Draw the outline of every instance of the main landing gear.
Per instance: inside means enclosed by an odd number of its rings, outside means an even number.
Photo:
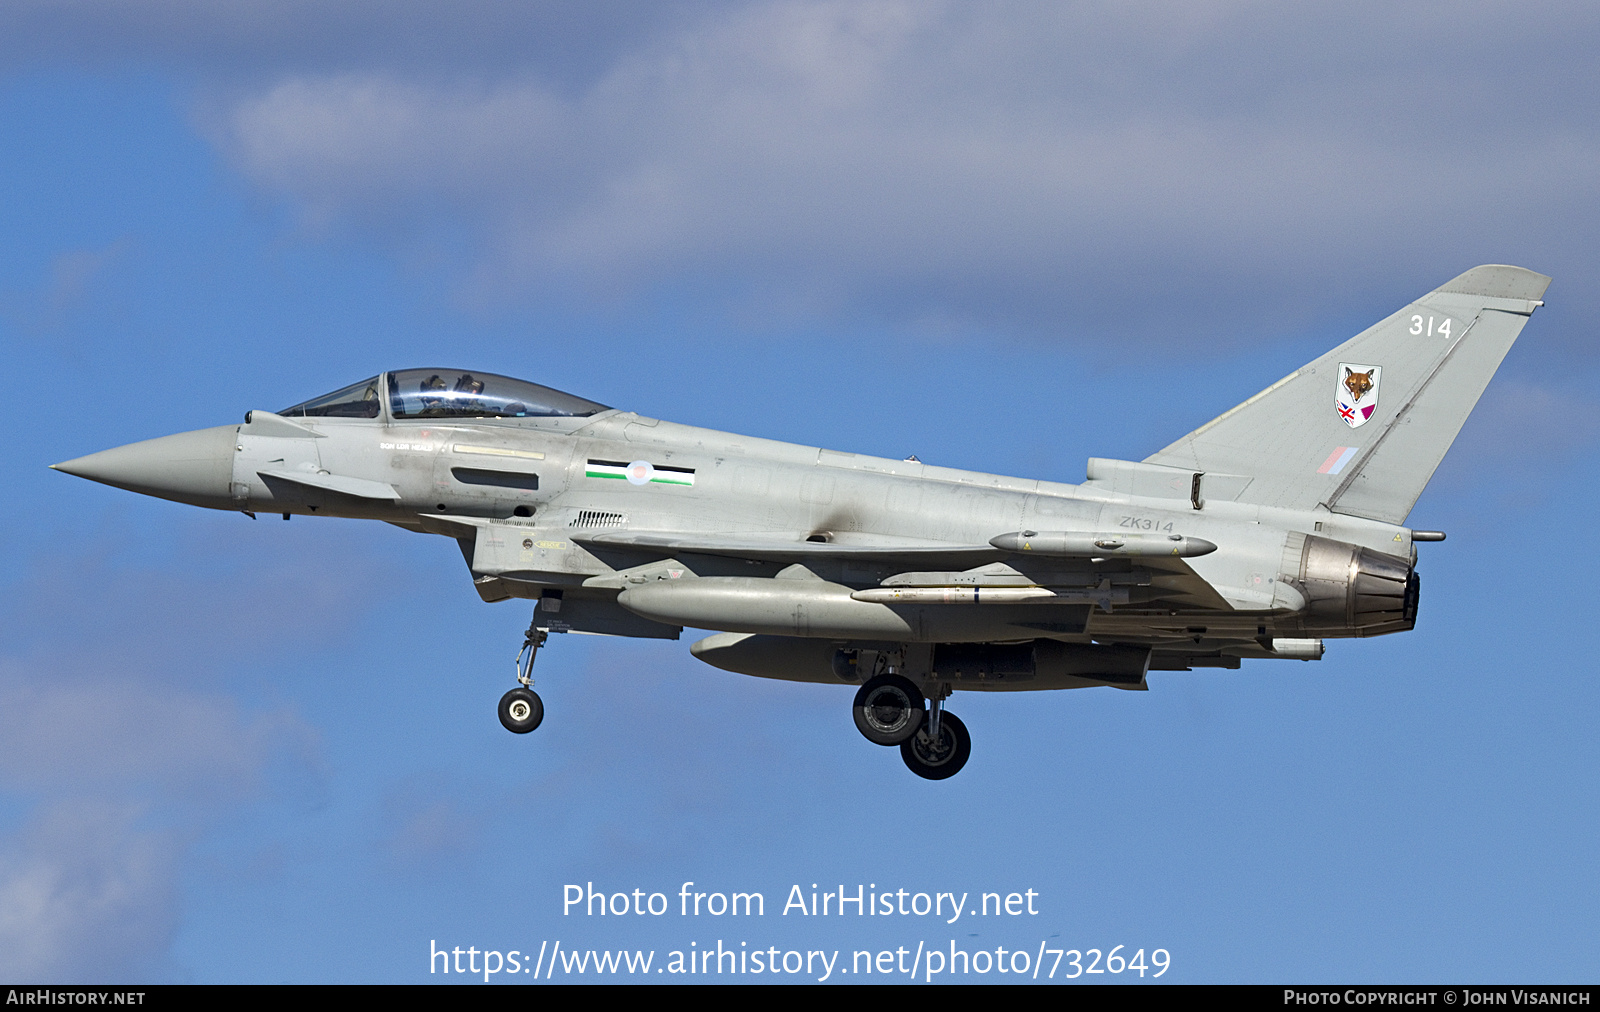
[[[895,673],[879,674],[862,685],[854,700],[853,717],[858,730],[871,742],[885,746],[898,745],[912,737],[921,726],[924,718],[924,698],[920,689],[909,680]]]
[[[548,633],[531,624],[516,662],[516,677],[520,686],[509,691],[501,698],[498,709],[499,719],[503,726],[513,733],[524,734],[534,730],[541,724],[544,714],[544,707],[538,694],[532,690],[533,681],[531,671],[538,650],[548,638]]]
[[[942,780],[955,775],[963,767],[970,755],[971,745],[970,735],[962,722],[952,714],[941,712],[942,704],[937,702],[926,727],[900,745],[902,758],[908,768],[919,776],[929,780]]]
[[[942,780],[952,776],[962,768],[970,755],[970,736],[962,721],[942,709],[948,688],[933,699],[931,709],[925,705],[923,691],[907,678],[896,673],[892,667],[869,680],[857,691],[852,710],[856,726],[867,740],[879,745],[900,747],[902,759],[912,772],[925,779]]]

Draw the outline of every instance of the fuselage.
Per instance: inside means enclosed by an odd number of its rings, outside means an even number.
[[[840,452],[682,425],[596,405],[593,414],[522,417],[399,417],[389,399],[380,396],[365,418],[251,412],[245,423],[134,444],[61,465],[63,470],[196,505],[251,513],[374,519],[459,540],[484,599],[565,597],[569,608],[620,608],[651,626],[879,642],[1014,642],[1032,636],[1068,642],[1138,644],[1158,650],[1154,665],[1235,664],[1242,656],[1284,656],[1272,641],[1362,635],[1409,629],[1416,609],[1412,543],[1407,528],[1324,511],[1290,511],[1218,497],[1129,495],[1094,480],[1076,486]],[[1022,558],[989,545],[999,534],[1038,531],[1201,538],[1218,549],[1193,559]],[[1361,617],[1358,588],[1363,558],[1383,561],[1390,583],[1374,614]],[[775,547],[741,557],[694,549],[695,535]],[[860,592],[886,587],[906,600],[859,600]],[[1036,587],[1050,588],[1045,602],[1006,599]],[[652,531],[690,545],[649,544]],[[977,588],[978,601],[960,600],[961,588]],[[956,597],[930,601],[935,587]]]

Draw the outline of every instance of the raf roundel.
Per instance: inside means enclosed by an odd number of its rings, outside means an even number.
[[[638,460],[628,464],[625,473],[626,478],[629,483],[638,486],[647,485],[654,477],[654,466],[647,461]]]

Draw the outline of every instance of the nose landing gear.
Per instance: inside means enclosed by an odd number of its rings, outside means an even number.
[[[519,734],[529,733],[539,727],[544,715],[544,707],[538,694],[532,690],[533,681],[531,671],[538,650],[548,638],[548,632],[530,624],[525,641],[516,659],[516,678],[520,686],[509,691],[501,698],[498,709],[499,720],[508,731]]]

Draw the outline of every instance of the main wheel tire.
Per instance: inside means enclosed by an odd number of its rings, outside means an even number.
[[[902,758],[909,769],[919,776],[931,780],[941,780],[953,776],[963,767],[970,755],[971,743],[968,731],[960,720],[947,711],[940,714],[939,742],[933,742],[924,727],[901,745]]]
[[[534,730],[541,724],[544,714],[543,702],[536,693],[526,688],[518,687],[507,692],[500,701],[498,711],[500,721],[505,728],[513,733],[524,734]]]
[[[896,674],[885,674],[872,678],[857,691],[853,707],[853,717],[858,730],[872,743],[887,746],[898,745],[910,739],[922,725],[925,712],[924,698],[920,689],[908,679]]]

